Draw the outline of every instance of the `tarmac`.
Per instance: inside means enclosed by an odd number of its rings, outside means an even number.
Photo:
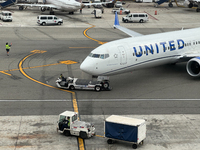
[[[77,141],[77,137],[71,136],[67,137],[61,134],[56,132],[56,123],[59,116],[53,115],[48,116],[0,116],[0,123],[1,127],[0,132],[1,133],[0,138],[0,150],[23,150],[21,149],[29,150],[56,150],[54,149],[62,150],[67,149],[74,150],[78,149]],[[138,149],[147,150],[200,150],[200,116],[198,115],[128,115],[127,117],[137,118],[146,120],[147,128],[146,138],[143,145],[139,145]],[[132,149],[132,144],[130,143],[116,141],[114,144],[108,145],[107,142],[107,138],[104,137],[104,119],[109,116],[98,115],[86,116],[82,115],[81,119],[85,121],[94,122],[97,133],[97,136],[85,140],[85,149],[90,150],[113,150]]]
[[[76,137],[72,136],[67,137],[56,132],[56,125],[58,117],[58,114],[56,115],[26,116],[23,115],[19,116],[0,116],[0,150],[54,150],[56,149],[61,150],[66,149],[75,150],[80,149]],[[166,115],[133,115],[135,114],[127,116],[130,117],[145,119],[147,124],[147,137],[144,142],[144,145],[139,146],[138,149],[147,150],[200,150],[200,114],[180,114],[172,115],[174,114]],[[141,3],[127,2],[124,7],[131,10],[131,12],[145,12],[149,14],[149,21],[146,23],[124,23],[120,20],[120,24],[125,27],[133,29],[134,28],[148,28],[152,30],[159,28],[162,32],[162,28],[178,28],[176,29],[199,27],[200,25],[200,20],[199,13],[192,9],[175,7],[170,8],[165,4],[157,8],[153,7],[154,3]],[[59,26],[54,26],[56,28],[87,28],[93,26],[96,28],[112,28],[114,21],[114,14],[110,12],[113,9],[104,8],[105,10],[102,19],[95,19],[91,13],[94,8],[87,8],[83,10],[81,15],[78,11],[73,15],[69,15],[63,12],[56,12],[57,16],[61,17],[64,21],[63,25]],[[111,145],[108,145],[104,136],[104,119],[109,115],[81,115],[81,120],[85,121],[94,122],[97,133],[97,136],[84,140],[85,149],[90,150],[113,150],[132,149],[130,143],[118,142]],[[44,12],[40,13],[37,8],[29,8],[23,11],[19,11],[17,7],[11,7],[7,9],[13,12],[13,22],[4,22],[0,21],[0,27],[16,27],[51,28],[52,26],[41,26],[37,24],[37,15],[44,14],[48,14],[48,12]],[[119,15],[119,21],[123,15]],[[99,35],[92,35],[94,38]],[[155,15],[155,11],[157,11],[157,15]]]

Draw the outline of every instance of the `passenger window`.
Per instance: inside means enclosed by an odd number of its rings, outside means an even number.
[[[52,20],[54,18],[52,17],[48,17],[49,20]]]
[[[46,17],[41,17],[41,20],[46,20],[48,18]]]
[[[57,17],[54,17],[55,20],[57,20]]]
[[[144,15],[142,14],[140,14],[139,17],[144,17]]]
[[[131,17],[132,17],[132,13],[131,15],[128,16]]]
[[[11,16],[11,13],[9,13],[9,16]]]
[[[133,15],[133,17],[138,17],[137,13],[136,15]]]

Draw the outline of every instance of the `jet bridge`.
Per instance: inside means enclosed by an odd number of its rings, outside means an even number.
[[[5,2],[0,4],[0,8],[2,9],[13,5],[16,3],[16,0],[8,0]]]

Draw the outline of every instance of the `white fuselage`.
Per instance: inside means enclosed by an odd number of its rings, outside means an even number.
[[[100,46],[93,50],[89,56],[84,60],[80,67],[83,71],[89,74],[97,76],[102,75],[111,75],[123,73],[132,71],[138,69],[155,66],[163,64],[171,63],[175,63],[182,57],[188,53],[190,54],[192,53],[196,54],[200,52],[200,28],[193,29],[183,30],[177,31],[148,35],[143,35],[143,36],[127,38],[110,42]],[[107,58],[104,57],[106,53]]]
[[[47,2],[56,6],[57,8],[58,9],[63,10],[68,12],[72,12],[77,10],[80,9],[82,4],[81,3],[74,0],[47,0]]]

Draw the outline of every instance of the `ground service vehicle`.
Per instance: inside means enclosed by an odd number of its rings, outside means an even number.
[[[115,4],[115,7],[118,8],[122,7],[122,2],[121,1],[117,1]]]
[[[95,18],[101,18],[102,16],[102,10],[100,9],[96,9],[91,13],[94,14]]]
[[[72,135],[78,136],[82,138],[83,139],[89,138],[95,135],[96,134],[94,126],[94,124],[78,120],[78,113],[70,111],[66,111],[60,114],[59,115],[57,127],[57,132],[63,133],[63,134],[67,136]],[[69,119],[69,126],[66,125],[66,121],[68,117]]]
[[[113,8],[114,6],[114,1],[110,0],[101,0],[104,2],[111,2],[109,3],[108,3],[102,5],[108,8]]]
[[[130,13],[130,10],[126,9],[125,9],[122,7],[121,7],[117,9],[113,9],[112,12],[115,13],[115,12],[120,13],[120,12],[128,14]]]
[[[109,86],[109,79],[108,77],[100,76],[97,79],[97,81],[95,81],[84,79],[72,78],[70,77],[63,79],[58,78],[56,81],[56,83],[57,87],[62,88],[73,90],[78,89],[83,89],[99,91],[104,90],[110,90],[111,88]]]
[[[104,123],[104,127],[105,137],[108,138],[107,143],[109,144],[113,144],[113,141],[116,140],[128,142],[129,142],[133,143],[132,148],[136,149],[137,148],[139,144],[143,144],[144,140],[146,137],[146,125],[145,120],[126,117],[114,115],[112,115],[106,119]]]
[[[9,11],[3,11],[2,10],[0,19],[3,21],[11,21],[12,23],[12,13]]]
[[[128,22],[138,22],[142,23],[148,21],[148,14],[146,13],[131,13],[126,16],[122,18],[122,21],[127,23]]]
[[[63,22],[63,20],[59,18],[54,15],[39,15],[37,18],[38,21],[37,22],[38,24],[43,25],[55,25],[53,24],[61,25]]]

